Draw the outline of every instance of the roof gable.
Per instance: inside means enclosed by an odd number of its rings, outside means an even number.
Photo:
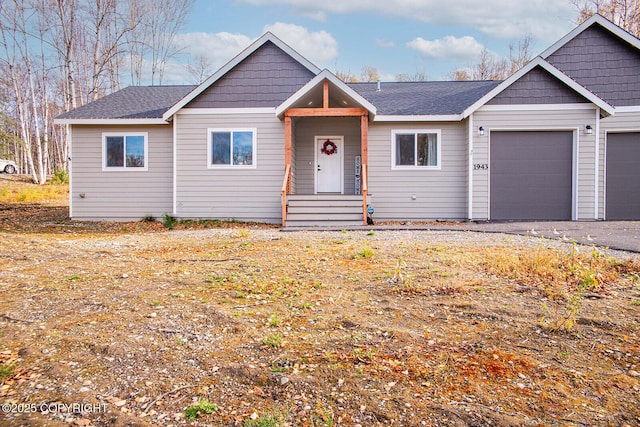
[[[316,75],[271,42],[267,41],[251,54],[218,80],[212,84],[184,107],[188,108],[245,108],[276,107]]]
[[[555,104],[586,103],[588,102],[585,98],[569,87],[543,68],[538,66],[532,69],[506,89],[487,102],[487,105],[531,104]]]
[[[629,35],[626,40],[599,23],[595,21],[592,25],[585,28],[549,55],[546,60],[567,75],[603,99],[615,106],[621,106],[640,105],[640,77],[638,71],[640,67],[640,49],[633,42],[640,42],[636,38]]]
[[[330,87],[329,91],[330,95],[330,107],[350,107],[355,104],[366,109],[375,116],[377,110],[375,106],[368,101],[328,70],[325,69],[305,85],[288,98],[276,108],[276,114],[281,117],[287,109],[297,106],[318,106],[318,100],[322,101],[322,83],[325,79],[328,80]]]
[[[264,45],[269,42],[289,56],[314,75],[319,73],[320,69],[313,64],[271,33],[267,32],[216,72],[166,112],[163,116],[164,120],[169,120],[175,113],[195,99],[213,85],[220,80],[238,65],[257,51]]]
[[[596,14],[591,17],[575,28],[562,38],[544,51],[539,55],[543,58],[546,59],[586,30],[596,24],[605,29],[612,34],[616,36],[637,49],[640,49],[640,40],[616,25],[599,14]]]
[[[615,110],[614,107],[576,82],[539,56],[526,65],[466,109],[463,114],[463,117],[467,117],[501,93],[514,84],[533,69],[539,67],[545,70],[569,88],[581,96],[601,109],[607,115],[613,115]]]

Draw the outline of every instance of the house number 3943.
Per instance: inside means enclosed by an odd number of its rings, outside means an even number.
[[[488,164],[486,163],[477,163],[475,164],[474,165],[474,170],[485,170],[489,168]]]

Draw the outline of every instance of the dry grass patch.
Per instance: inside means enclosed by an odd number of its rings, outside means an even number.
[[[43,203],[55,206],[65,205],[68,201],[68,184],[60,183],[48,183],[44,185],[38,185],[26,180],[26,178],[10,176],[10,177],[4,176],[0,178],[0,204],[29,203]]]
[[[633,425],[640,422],[640,363],[638,262],[611,258],[589,248],[566,246],[548,248],[538,240],[454,232],[282,233],[268,229],[240,228],[175,232],[48,234],[4,233],[0,279],[0,352],[7,361],[0,396],[1,402],[104,402],[107,412],[93,413],[2,414],[1,424],[153,425],[396,426],[486,425]],[[551,302],[564,309],[585,283],[589,283],[571,317],[571,327],[555,327],[547,322]]]

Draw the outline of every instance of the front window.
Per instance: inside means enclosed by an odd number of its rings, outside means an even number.
[[[392,168],[402,169],[405,168],[415,168],[440,169],[440,130],[398,130],[392,132]]]
[[[124,170],[128,169],[135,170],[147,170],[147,133],[126,134],[112,133],[105,133],[103,136],[103,170]]]
[[[209,129],[208,164],[208,168],[229,167],[256,167],[255,153],[256,143],[256,133],[255,129],[240,129],[236,130],[216,129]]]

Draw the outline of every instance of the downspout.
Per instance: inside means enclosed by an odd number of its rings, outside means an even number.
[[[178,114],[174,114],[172,122],[173,130],[173,196],[172,205],[173,203],[172,212],[172,216],[177,216],[177,128]]]
[[[468,119],[468,185],[468,220],[473,220],[473,112]]]
[[[72,137],[72,128],[70,124],[66,125],[66,133],[68,137],[67,146],[67,157],[66,161],[68,162],[69,186],[69,217],[73,220],[73,178],[72,145],[73,138]]]
[[[594,219],[597,220],[599,219],[599,172],[600,150],[600,115],[601,111],[600,108],[596,108],[595,133],[595,188],[594,205],[595,203],[594,212]]]

